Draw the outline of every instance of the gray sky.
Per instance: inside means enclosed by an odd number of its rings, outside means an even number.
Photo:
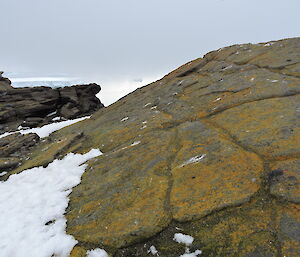
[[[43,75],[60,74],[67,74],[71,76],[84,78],[98,82],[104,87],[119,87],[117,82],[139,78],[147,79],[156,78],[193,59],[200,57],[207,52],[225,46],[238,43],[260,42],[290,37],[300,36],[300,0],[152,0],[23,0],[0,0],[1,11],[0,70],[18,72],[32,72]],[[120,82],[119,88],[123,86]]]

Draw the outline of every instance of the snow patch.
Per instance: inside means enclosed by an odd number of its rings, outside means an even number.
[[[57,112],[58,111],[55,111],[50,113],[46,116],[49,117],[55,115]]]
[[[95,248],[97,249],[87,251],[87,253],[86,257],[109,257],[106,251],[102,249],[98,248]]]
[[[127,121],[129,118],[130,117],[123,117],[125,118],[121,119],[121,122]]]
[[[32,257],[45,257],[54,256],[67,257],[77,242],[71,235],[67,235],[65,231],[66,227],[66,220],[64,214],[69,202],[68,196],[71,192],[73,187],[80,183],[82,174],[83,174],[87,165],[81,165],[90,159],[102,154],[98,149],[94,149],[84,155],[70,153],[61,160],[55,160],[45,168],[39,167],[26,170],[19,174],[11,175],[8,180],[4,182],[0,182],[0,228],[0,256],[4,256],[23,257],[24,255]]]
[[[201,254],[202,254],[202,251],[200,250],[196,250],[195,252],[191,253],[190,254],[188,248],[186,252],[186,253],[182,255],[179,256],[182,257],[196,257]]]
[[[77,118],[77,119],[70,120],[54,123],[49,124],[41,127],[29,129],[25,129],[17,131],[11,132],[7,132],[1,135],[0,134],[0,138],[2,138],[12,134],[19,133],[24,134],[35,133],[41,138],[47,137],[52,133],[67,126],[71,125],[80,121],[90,118],[90,116],[86,116],[86,117]]]
[[[226,67],[221,70],[226,70],[232,68],[233,66],[234,65],[230,65]]]
[[[191,158],[179,166],[181,167],[186,166],[186,165],[194,163],[199,162],[204,158],[205,158],[206,154],[202,154],[202,155],[195,156]]]
[[[130,146],[134,146],[137,145],[141,143],[141,141],[137,141],[133,142]]]
[[[194,239],[192,236],[183,234],[181,233],[175,233],[174,236],[173,240],[177,242],[177,243],[181,243],[186,245],[187,246],[191,245],[193,243]]]
[[[9,172],[2,172],[1,171],[0,176],[3,176],[7,174]]]
[[[267,43],[263,46],[268,47],[274,44],[273,42],[268,42],[270,43]]]
[[[151,253],[153,255],[157,255],[158,253],[157,248],[156,250],[155,246],[151,245],[153,246],[149,246],[151,247],[149,248],[148,253]]]

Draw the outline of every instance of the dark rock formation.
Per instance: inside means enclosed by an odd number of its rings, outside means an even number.
[[[4,90],[12,89],[11,85],[11,81],[9,79],[2,77],[3,72],[1,70],[0,72],[0,92]]]
[[[0,139],[0,156],[3,157],[22,157],[23,154],[29,150],[27,149],[34,145],[39,141],[39,136],[33,133],[23,135],[19,133],[17,133],[5,137]]]
[[[5,137],[0,138],[0,172],[4,172],[7,173],[13,169],[18,167],[22,162],[29,158],[30,151],[32,147],[38,143],[40,139],[37,134],[31,133],[24,135],[20,133],[16,133]],[[0,176],[0,180],[6,179],[6,176],[2,175],[4,176]]]
[[[160,80],[133,92],[107,108],[100,109],[92,118],[68,127],[53,134],[46,140],[41,140],[32,147],[30,158],[10,172],[17,173],[29,168],[46,164],[70,152],[84,153],[96,147],[104,154],[89,161],[81,183],[73,189],[67,211],[67,232],[75,237],[78,243],[71,253],[71,257],[84,257],[88,249],[100,247],[108,251],[110,256],[119,257],[133,256],[146,257],[152,255],[147,251],[154,244],[160,257],[177,257],[185,253],[185,246],[174,242],[173,235],[178,232],[194,236],[194,241],[190,248],[191,253],[200,248],[204,252],[198,256],[216,257],[283,256],[300,257],[300,173],[300,37],[260,44],[235,45],[211,52],[201,58],[183,65]],[[69,99],[74,96],[68,92]]]
[[[24,127],[35,127],[52,122],[53,117],[60,117],[68,119],[75,118],[91,114],[104,106],[96,96],[97,93],[101,90],[100,86],[96,84],[80,85],[55,89],[48,87],[11,88],[9,80],[0,76],[0,132],[16,129],[20,124]]]

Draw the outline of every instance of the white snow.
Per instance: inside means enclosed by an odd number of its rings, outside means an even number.
[[[233,65],[230,65],[222,69],[225,70],[229,69],[233,67]]]
[[[137,145],[141,143],[141,141],[137,141],[133,142],[130,146],[134,146]]]
[[[201,254],[202,254],[202,251],[200,250],[196,250],[195,252],[191,253],[188,252],[188,248],[187,251],[185,254],[179,256],[182,257],[196,257]]]
[[[35,257],[47,257],[52,256],[67,257],[74,246],[78,242],[71,236],[66,234],[65,230],[66,226],[66,220],[64,216],[65,211],[68,205],[68,196],[71,192],[73,187],[80,183],[81,175],[85,172],[86,165],[80,165],[88,160],[102,154],[98,149],[94,149],[84,155],[70,153],[61,160],[56,160],[49,164],[46,168],[38,167],[27,170],[19,174],[11,175],[8,180],[4,182],[0,182],[0,250],[0,256],[15,257],[22,257],[26,256]]]
[[[57,121],[61,119],[61,117],[55,117],[51,120],[53,121]]]
[[[267,43],[263,46],[267,46],[268,47],[274,44],[273,42],[268,42],[270,43]]]
[[[279,81],[278,80],[273,80],[270,82],[274,83]]]
[[[108,257],[108,255],[106,251],[102,249],[98,248],[96,248],[96,249],[88,251],[87,250],[87,254],[86,257]]]
[[[144,105],[144,107],[146,107],[152,104],[150,102]]]
[[[151,110],[155,110],[157,107],[158,106],[155,106],[151,107]]]
[[[195,156],[191,158],[179,166],[181,167],[186,166],[186,165],[194,163],[199,162],[206,156],[206,154],[202,154],[202,155]]]
[[[151,253],[153,255],[157,255],[158,253],[157,248],[156,250],[155,246],[151,245],[153,246],[149,246],[151,247],[149,248],[148,253]]]
[[[197,250],[191,254],[189,248],[186,246],[190,246],[193,243],[194,239],[192,236],[183,234],[181,233],[175,233],[174,236],[173,240],[177,242],[177,243],[181,243],[186,245],[185,253],[182,255],[179,256],[182,257],[196,257],[201,254],[202,254],[202,252],[201,250]]]
[[[25,134],[34,133],[38,134],[39,137],[42,138],[49,136],[52,133],[67,126],[71,125],[80,121],[90,118],[90,116],[86,116],[86,117],[77,118],[77,119],[70,120],[59,122],[53,123],[36,128],[29,129],[25,129],[13,132],[7,132],[1,135],[0,134],[0,138],[2,138],[12,134],[18,133]]]
[[[192,236],[183,234],[181,233],[175,233],[174,236],[173,240],[179,243],[185,244],[187,246],[191,245],[193,243],[194,239]]]
[[[221,97],[218,97],[218,98],[213,101],[213,102],[217,102],[217,101],[221,100]]]
[[[46,116],[49,117],[56,114],[58,112],[56,111],[50,113]]]
[[[5,133],[0,135],[0,138],[2,138],[12,134],[16,133],[18,132],[5,132]]]
[[[7,174],[9,172],[4,172],[6,171],[2,172],[1,171],[0,176],[3,176]]]
[[[127,121],[129,118],[130,117],[125,117],[121,119],[121,122]]]

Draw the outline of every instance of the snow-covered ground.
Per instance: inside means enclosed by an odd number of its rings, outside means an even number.
[[[102,154],[98,149],[94,149],[83,155],[71,153],[61,160],[56,160],[49,164],[46,168],[40,167],[30,169],[16,175],[11,175],[8,180],[4,182],[0,182],[0,251],[0,256],[7,257],[22,257],[26,256],[35,257],[67,257],[77,242],[72,236],[66,234],[65,230],[66,226],[66,221],[64,213],[68,205],[68,196],[71,192],[73,187],[79,184],[86,167],[83,163],[92,158]],[[98,251],[103,255],[93,255],[91,252],[89,256],[105,256],[103,251]]]
[[[87,117],[83,117],[71,120],[64,121],[58,122],[53,123],[45,125],[41,127],[29,129],[21,129],[17,131],[11,132],[7,132],[0,135],[0,138],[2,138],[12,134],[19,133],[24,134],[35,133],[41,138],[47,137],[48,136],[52,133],[67,126],[71,125],[78,122],[86,119],[90,117],[91,116],[85,116]]]

